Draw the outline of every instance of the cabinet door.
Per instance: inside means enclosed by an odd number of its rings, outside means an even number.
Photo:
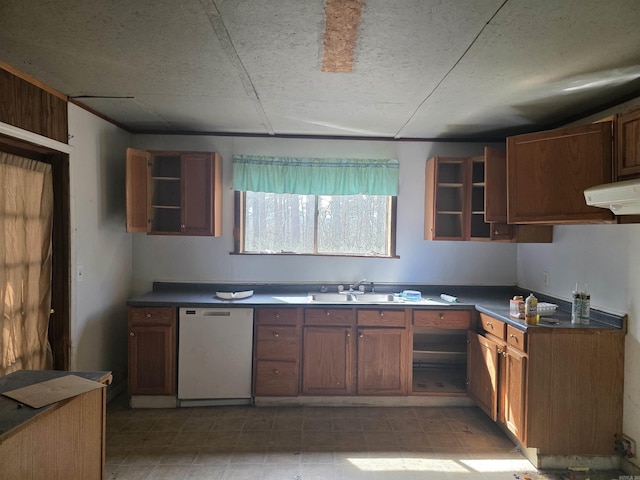
[[[354,341],[351,327],[303,327],[302,393],[309,395],[349,395],[353,393],[354,377]]]
[[[523,353],[508,346],[505,360],[506,366],[504,400],[504,419],[507,427],[526,447],[525,428],[526,428],[525,421],[526,397],[527,367],[527,356]]]
[[[142,325],[130,324],[128,349],[129,361],[129,369],[128,373],[129,391],[130,395],[174,395],[176,391],[176,374],[175,347],[176,343],[175,325]]]
[[[127,148],[126,153],[126,232],[147,232],[149,228],[148,217],[149,201],[148,197],[149,187],[149,163],[150,157],[148,152]]]
[[[476,402],[481,409],[487,413],[493,421],[497,421],[498,417],[498,380],[500,356],[502,351],[496,342],[486,337],[479,335],[472,331],[468,331],[468,338],[467,363],[467,389],[468,393]]]
[[[587,206],[584,197],[584,190],[593,186],[612,182],[612,122],[603,122],[590,125],[566,128],[530,134],[514,136],[507,139],[507,161],[508,223],[527,223],[553,224],[578,223],[594,223],[612,221],[613,217],[612,213],[605,209]]]
[[[357,349],[357,393],[361,395],[406,395],[408,380],[408,366],[405,358],[406,330],[401,328],[362,328],[358,330]]]
[[[424,238],[428,240],[464,240],[468,235],[468,215],[468,198],[466,190],[467,178],[467,158],[459,158],[440,157],[436,156],[428,160],[426,164],[425,181],[425,215]]]
[[[485,167],[485,220],[488,222],[507,223],[507,180],[506,153],[493,148],[485,147],[484,151]]]
[[[640,109],[618,115],[616,124],[617,130],[617,177],[636,176],[640,173]]]
[[[206,153],[185,153],[181,155],[182,201],[182,220],[181,229],[182,233],[190,235],[214,235],[214,196],[215,186],[213,181],[214,177],[214,159],[212,154]]]

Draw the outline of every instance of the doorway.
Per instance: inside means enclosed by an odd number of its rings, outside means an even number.
[[[52,260],[51,291],[51,314],[49,320],[48,336],[52,351],[53,361],[53,369],[58,370],[70,370],[70,306],[71,302],[70,265],[70,201],[69,158],[67,154],[0,134],[0,151],[50,164],[52,168],[53,194]]]

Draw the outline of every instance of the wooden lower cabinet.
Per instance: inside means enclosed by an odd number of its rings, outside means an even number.
[[[527,355],[509,346],[506,350],[505,363],[504,406],[504,422],[507,428],[521,441],[525,441],[525,415],[526,399],[525,401],[527,380],[526,376],[527,372]]]
[[[177,330],[176,309],[172,307],[129,307],[128,314],[129,339],[128,344],[128,386],[130,395],[176,395],[177,385],[176,328]]]
[[[353,336],[353,327],[347,326],[304,326],[303,331],[302,386],[302,393],[306,395],[350,395],[354,393],[355,344]]]
[[[253,391],[255,396],[297,396],[299,392],[300,337],[301,310],[296,308],[259,308],[255,310],[254,359]]]
[[[407,336],[406,329],[402,328],[359,328],[357,343],[357,394],[362,395],[407,395],[408,366],[405,358]]]
[[[488,337],[480,335],[473,331],[468,331],[467,365],[467,387],[469,396],[473,398],[481,409],[494,421],[498,421],[499,392],[498,392],[500,365],[502,360],[500,344]]]
[[[581,455],[612,456],[612,440],[622,427],[624,335],[617,330],[569,329],[533,327],[525,333],[508,325],[504,339],[485,333],[469,332],[468,355],[468,393],[490,417],[503,425],[526,447],[536,448],[540,455]],[[481,315],[481,326],[488,322],[495,328],[497,321]]]

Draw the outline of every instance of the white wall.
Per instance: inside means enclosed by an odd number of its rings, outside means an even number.
[[[132,238],[125,231],[125,165],[124,152],[130,141],[130,135],[113,125],[74,105],[69,103],[69,143],[73,148],[70,157],[72,280],[71,317],[71,370],[108,370],[114,373],[114,383],[126,378],[127,352],[127,328],[126,301],[131,295],[132,261]],[[83,280],[79,282],[77,274],[79,264],[84,267]]]
[[[223,158],[223,236],[216,238],[133,235],[134,289],[137,294],[150,290],[154,281],[240,282],[345,282],[364,278],[377,283],[397,283],[514,285],[516,280],[516,246],[511,244],[492,244],[485,242],[429,242],[423,240],[424,214],[424,171],[426,159],[435,154],[455,156],[479,155],[484,145],[443,143],[245,138],[202,136],[141,136],[134,136],[135,147],[150,150],[173,149],[218,151]],[[318,157],[396,158],[400,161],[400,192],[398,198],[397,259],[276,256],[257,256],[229,255],[233,250],[233,193],[231,189],[231,154],[249,154]]]
[[[588,283],[593,308],[628,315],[628,331],[625,340],[625,372],[623,418],[623,432],[640,444],[640,360],[640,300],[636,296],[640,290],[640,225],[577,225],[554,227],[554,243],[545,245],[519,245],[517,255],[517,284],[528,289],[544,292],[568,300],[576,282]],[[640,99],[595,115],[577,123],[586,123],[611,114],[627,110],[640,104]],[[549,286],[543,284],[544,272],[549,273]],[[637,457],[631,460],[640,467],[640,462]]]

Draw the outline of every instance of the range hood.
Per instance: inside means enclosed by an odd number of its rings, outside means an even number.
[[[603,208],[608,208],[616,215],[633,215],[640,214],[640,179],[632,179],[623,181],[600,185],[589,188],[584,191],[584,194],[587,205]]]

